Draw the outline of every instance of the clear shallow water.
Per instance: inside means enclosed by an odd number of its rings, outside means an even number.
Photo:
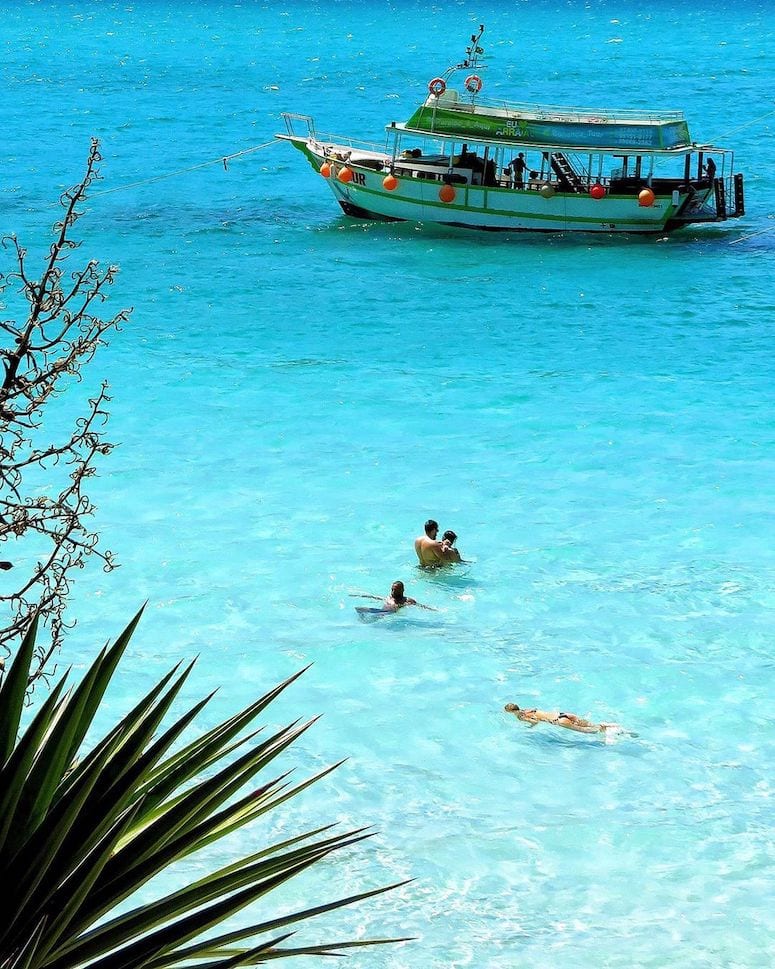
[[[288,147],[276,146],[232,163],[92,199],[83,249],[123,268],[112,303],[135,306],[134,318],[93,368],[112,382],[115,452],[94,489],[103,535],[123,563],[119,573],[83,575],[72,608],[79,622],[62,659],[80,666],[148,598],[147,613],[112,699],[115,713],[181,656],[201,655],[188,697],[224,685],[209,714],[215,720],[309,662],[314,664],[273,713],[277,719],[324,713],[291,759],[303,773],[347,756],[348,762],[288,814],[287,826],[333,819],[380,828],[364,856],[306,881],[308,899],[412,876],[412,885],[336,920],[339,939],[354,931],[416,935],[413,945],[351,957],[350,965],[415,969],[446,966],[766,966],[773,939],[772,810],[773,421],[773,253],[772,116],[727,138],[747,176],[748,214],[743,221],[655,240],[456,237],[408,226],[366,226],[341,219],[325,186]],[[57,191],[77,179],[92,133],[103,140],[105,191],[271,140],[283,109],[314,114],[320,128],[377,139],[386,121],[407,116],[431,76],[459,57],[470,29],[485,22],[490,92],[554,101],[684,108],[696,138],[718,139],[771,111],[775,12],[765,3],[688,12],[676,5],[578,4],[426,8],[418,4],[4,4],[2,226],[41,251]],[[610,744],[518,724],[501,711],[507,700],[564,709],[628,725],[639,737]],[[429,514],[457,530],[470,567],[454,575],[421,575],[413,565],[412,540]],[[413,596],[440,609],[369,625],[357,622],[349,592],[381,592],[400,576]],[[264,832],[239,837],[246,852]]]

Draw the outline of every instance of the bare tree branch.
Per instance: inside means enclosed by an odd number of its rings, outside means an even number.
[[[81,243],[69,238],[91,186],[99,177],[98,164],[101,159],[97,141],[93,139],[83,179],[59,198],[65,214],[53,227],[55,234],[39,281],[28,275],[27,251],[13,236],[2,239],[2,248],[12,251],[15,269],[0,276],[0,291],[13,286],[29,306],[24,324],[11,319],[0,320],[0,331],[7,336],[0,351],[0,518],[1,569],[8,573],[21,540],[34,549],[35,564],[27,574],[14,571],[0,585],[0,657],[10,655],[36,612],[50,635],[39,637],[32,682],[52,675],[54,657],[70,624],[64,621],[64,612],[76,569],[83,568],[88,557],[95,556],[108,571],[116,567],[112,552],[99,548],[99,537],[90,521],[95,509],[83,488],[87,479],[95,474],[98,455],[108,455],[114,446],[103,437],[109,399],[104,381],[98,394],[84,403],[84,410],[61,440],[41,444],[41,424],[48,404],[82,378],[82,368],[91,361],[108,333],[127,321],[132,310],[122,310],[106,321],[92,311],[105,300],[118,272],[113,265],[101,270],[96,260],[66,273],[64,264]],[[14,591],[6,591],[12,575]]]

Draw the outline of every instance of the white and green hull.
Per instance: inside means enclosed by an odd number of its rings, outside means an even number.
[[[391,159],[386,155],[384,169],[375,170],[373,157],[368,165],[360,164],[347,146],[321,145],[307,138],[288,138],[308,159],[313,168],[319,172],[325,161],[331,169],[326,181],[335,198],[347,215],[367,219],[400,220],[495,231],[513,231],[625,233],[662,233],[684,207],[688,194],[673,190],[663,195],[656,192],[653,203],[647,207],[640,206],[637,194],[618,195],[611,192],[599,200],[585,193],[555,191],[549,198],[536,189],[466,184],[454,184],[454,199],[445,201],[439,196],[445,182],[434,178],[397,175],[397,187],[389,191],[384,184]],[[339,176],[345,167],[353,176],[344,183]],[[708,188],[703,196],[694,201],[702,205],[710,192]],[[347,159],[336,161],[337,153]]]

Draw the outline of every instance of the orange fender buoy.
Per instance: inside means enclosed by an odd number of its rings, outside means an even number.
[[[353,171],[349,167],[345,166],[339,172],[337,178],[343,183],[349,183],[353,178]]]
[[[590,187],[589,193],[592,198],[596,200],[600,200],[605,197],[606,193],[605,187],[599,183],[596,183]]]
[[[331,167],[329,163],[324,161],[319,170],[320,174],[325,178],[329,178],[331,174]]]
[[[649,207],[653,205],[655,200],[655,194],[652,189],[645,187],[638,193],[638,204],[642,207]]]
[[[456,194],[454,189],[450,184],[445,184],[439,191],[439,199],[445,203],[450,203],[455,200]]]
[[[383,180],[383,187],[388,191],[394,191],[398,186],[398,179],[391,173],[386,176]]]

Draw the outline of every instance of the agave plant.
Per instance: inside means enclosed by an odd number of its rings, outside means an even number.
[[[138,621],[139,613],[113,645],[104,647],[78,686],[66,690],[66,675],[54,688],[22,732],[26,685],[35,644],[36,623],[32,624],[0,688],[0,882],[7,890],[0,917],[0,969],[140,969],[157,969],[200,962],[209,969],[225,969],[296,955],[336,955],[351,947],[402,940],[376,939],[297,946],[288,943],[292,925],[398,886],[364,892],[213,935],[222,922],[258,900],[333,853],[372,835],[364,828],[334,835],[329,824],[264,848],[157,900],[123,904],[162,871],[282,804],[333,770],[335,765],[292,787],[283,773],[244,795],[244,786],[288,747],[315,721],[295,722],[262,740],[259,729],[244,736],[244,730],[299,674],[293,676],[232,717],[185,745],[180,737],[211,697],[205,698],[163,731],[160,724],[193,667],[175,667],[112,729],[79,758],[83,742]]]

